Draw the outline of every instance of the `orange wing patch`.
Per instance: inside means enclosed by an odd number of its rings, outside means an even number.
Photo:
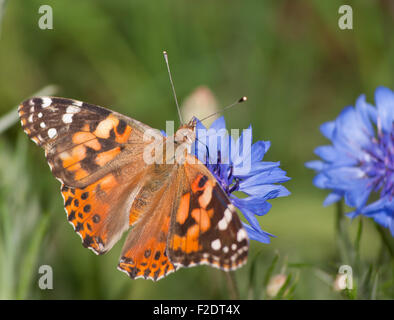
[[[89,172],[87,170],[83,169],[80,162],[73,164],[66,169],[70,172],[74,174],[74,179],[77,181],[81,180],[86,177],[89,176]]]
[[[210,220],[212,217],[214,212],[213,209],[206,210],[202,208],[195,208],[191,213],[191,215],[196,222],[202,232],[204,232],[208,230],[211,226],[211,224]]]
[[[96,164],[97,164],[101,167],[108,163],[108,162],[112,160],[121,152],[121,148],[119,147],[112,149],[104,152],[98,153],[95,160]]]
[[[189,214],[190,198],[190,193],[187,193],[181,197],[180,203],[177,211],[176,220],[181,224],[183,224],[186,220]]]
[[[176,270],[175,266],[170,261],[167,256],[166,243],[170,220],[168,215],[164,220],[159,233],[153,233],[151,237],[143,243],[143,246],[136,244],[135,246],[131,246],[126,250],[123,251],[122,256],[118,265],[118,269],[128,274],[133,279],[143,278],[157,281]]]
[[[119,261],[118,269],[128,274],[133,279],[143,278],[150,279],[155,281],[159,280],[175,270],[174,266],[168,259],[166,251],[166,241],[158,241],[158,238],[153,237],[145,243],[143,248],[138,249],[134,248],[126,252]]]
[[[201,250],[202,248],[199,242],[199,236],[210,228],[211,225],[210,220],[213,214],[213,209],[207,210],[200,208],[190,209],[191,201],[191,195],[189,192],[182,195],[175,219],[178,226],[186,226],[180,234],[173,234],[170,240],[170,245],[172,250],[179,250],[187,254]]]
[[[129,137],[132,130],[130,126],[126,124],[125,120],[120,120],[111,113],[108,117],[103,120],[97,125],[96,129],[93,133],[96,137],[106,139],[110,138],[111,132],[114,129],[115,137],[115,141],[121,144],[126,142]]]
[[[107,230],[105,224],[110,213],[111,204],[104,200],[111,192],[118,187],[118,183],[111,173],[93,184],[82,189],[70,187],[63,185],[61,191],[64,199],[65,209],[67,213],[68,220],[73,226],[76,232],[81,236],[84,246],[90,248],[97,254],[104,254],[107,250],[106,248],[109,241]]]
[[[115,159],[121,152],[124,148],[123,144],[127,142],[132,131],[131,127],[123,120],[120,120],[111,113],[108,117],[98,123],[94,132],[90,132],[89,125],[85,125],[81,130],[74,133],[71,137],[71,141],[62,145],[57,147],[55,152],[52,151],[48,153],[48,162],[55,162],[54,169],[54,174],[62,179],[66,178],[77,181],[80,181]]]

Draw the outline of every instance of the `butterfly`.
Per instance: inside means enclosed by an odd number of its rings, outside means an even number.
[[[19,106],[18,111],[22,126],[28,137],[45,150],[45,155],[52,173],[61,183],[61,192],[68,221],[82,240],[82,244],[98,255],[106,253],[120,238],[124,232],[130,229],[122,249],[118,269],[128,274],[132,279],[143,278],[156,281],[180,268],[206,264],[227,271],[236,269],[247,262],[249,240],[235,209],[227,195],[208,168],[188,151],[180,152],[181,161],[170,161],[165,152],[168,141],[173,138],[175,148],[182,146],[190,147],[195,140],[196,120],[181,126],[173,137],[165,137],[160,132],[139,121],[102,107],[76,100],[54,97],[35,97],[25,101]],[[166,161],[149,163],[146,159],[147,154]],[[151,141],[144,138],[148,130],[152,136]],[[162,153],[151,146],[164,146]]]

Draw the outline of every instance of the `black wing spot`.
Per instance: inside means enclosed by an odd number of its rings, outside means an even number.
[[[116,128],[117,133],[121,135],[123,134],[125,130],[127,125],[125,121],[124,120],[120,120]]]
[[[76,211],[72,210],[69,215],[68,217],[68,221],[73,221],[75,218],[75,212]]]
[[[93,238],[89,235],[86,235],[83,242],[83,246],[86,247],[90,246],[93,242]]]
[[[155,260],[159,260],[159,259],[161,255],[160,251],[156,251],[154,258]]]
[[[169,265],[167,264],[164,270],[164,275],[166,275],[168,271],[169,267]]]
[[[129,275],[131,278],[135,278],[140,271],[140,269],[136,267],[132,267],[134,268],[129,268],[130,272],[129,271]]]
[[[146,250],[144,253],[145,258],[149,258],[149,257],[151,254],[151,250]]]
[[[149,275],[151,271],[150,268],[147,268],[144,272],[144,276],[146,279]]]
[[[89,192],[84,192],[83,194],[82,192],[81,198],[82,200],[86,200],[88,198]]]
[[[206,176],[202,176],[199,181],[198,186],[200,188],[204,187],[204,186],[208,180],[208,177]]]
[[[78,222],[75,228],[75,231],[79,232],[80,231],[84,229],[83,224],[80,222]]]
[[[70,198],[69,196],[65,203],[65,205],[66,207],[70,205],[71,205],[73,199],[74,198],[70,196]]]

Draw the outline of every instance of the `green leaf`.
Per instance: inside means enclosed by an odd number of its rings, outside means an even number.
[[[372,290],[371,291],[371,295],[370,299],[372,300],[376,300],[377,298],[379,282],[379,274],[378,270],[375,274],[373,282]]]
[[[29,287],[35,274],[37,274],[36,262],[40,248],[41,243],[48,226],[49,220],[49,215],[44,215],[40,220],[37,227],[35,229],[31,239],[30,238],[30,243],[26,253],[23,257],[21,264],[22,268],[20,269],[19,284],[16,295],[16,299],[26,299],[27,297]]]
[[[259,259],[261,252],[262,254],[262,250],[259,250],[252,260],[250,269],[249,274],[249,279],[248,294],[249,298],[258,299],[258,292],[260,288],[259,287],[256,280],[256,270],[258,262],[258,257]]]
[[[358,226],[357,233],[354,246],[356,252],[358,256],[359,254],[359,252],[361,239],[363,227],[363,222],[361,217],[360,217]]]
[[[279,253],[276,253],[272,261],[265,274],[264,281],[263,280],[263,285],[265,288],[268,284],[274,270],[276,266],[279,259]]]
[[[274,299],[282,299],[284,296],[287,288],[290,283],[292,278],[292,274],[291,273],[287,276],[286,280],[275,297]]]

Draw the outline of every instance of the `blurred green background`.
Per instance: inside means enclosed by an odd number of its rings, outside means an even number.
[[[271,244],[252,243],[249,264],[235,272],[240,298],[250,298],[249,280],[254,281],[254,290],[264,291],[265,275],[273,259],[279,259],[272,274],[294,272],[296,281],[291,297],[297,299],[336,299],[344,296],[333,290],[331,281],[343,261],[339,252],[335,227],[335,205],[323,209],[322,202],[327,193],[312,186],[313,173],[304,167],[304,162],[315,158],[313,148],[327,142],[319,132],[319,125],[336,117],[342,107],[353,104],[360,93],[365,93],[369,102],[373,103],[373,93],[378,84],[394,89],[394,2],[366,0],[345,1],[353,7],[353,30],[340,30],[338,26],[338,8],[344,1],[300,0],[195,1],[75,0],[18,0],[8,1],[0,0],[0,116],[8,113],[22,101],[47,85],[58,85],[57,95],[106,106],[160,129],[165,129],[165,121],[178,119],[162,54],[163,49],[168,51],[178,97],[181,101],[199,85],[206,85],[213,91],[220,105],[226,105],[243,95],[248,96],[248,102],[225,113],[228,128],[245,128],[252,123],[254,140],[271,140],[272,146],[264,160],[279,161],[292,179],[284,185],[293,193],[289,197],[272,200],[273,210],[260,219],[263,229],[276,235]],[[131,280],[116,269],[122,240],[105,256],[97,256],[82,247],[80,239],[66,221],[58,183],[48,169],[43,152],[27,139],[18,122],[0,135],[0,298],[67,299],[225,299],[230,297],[225,275],[221,271],[204,266],[181,270],[156,283],[144,280]],[[366,263],[375,263],[381,247],[379,235],[370,220],[364,220],[360,248],[360,259]],[[46,264],[52,266],[54,273],[53,290],[39,290],[38,285],[38,266]],[[53,7],[53,30],[40,30],[38,8],[45,3]],[[349,224],[351,240],[356,237],[359,218]]]

